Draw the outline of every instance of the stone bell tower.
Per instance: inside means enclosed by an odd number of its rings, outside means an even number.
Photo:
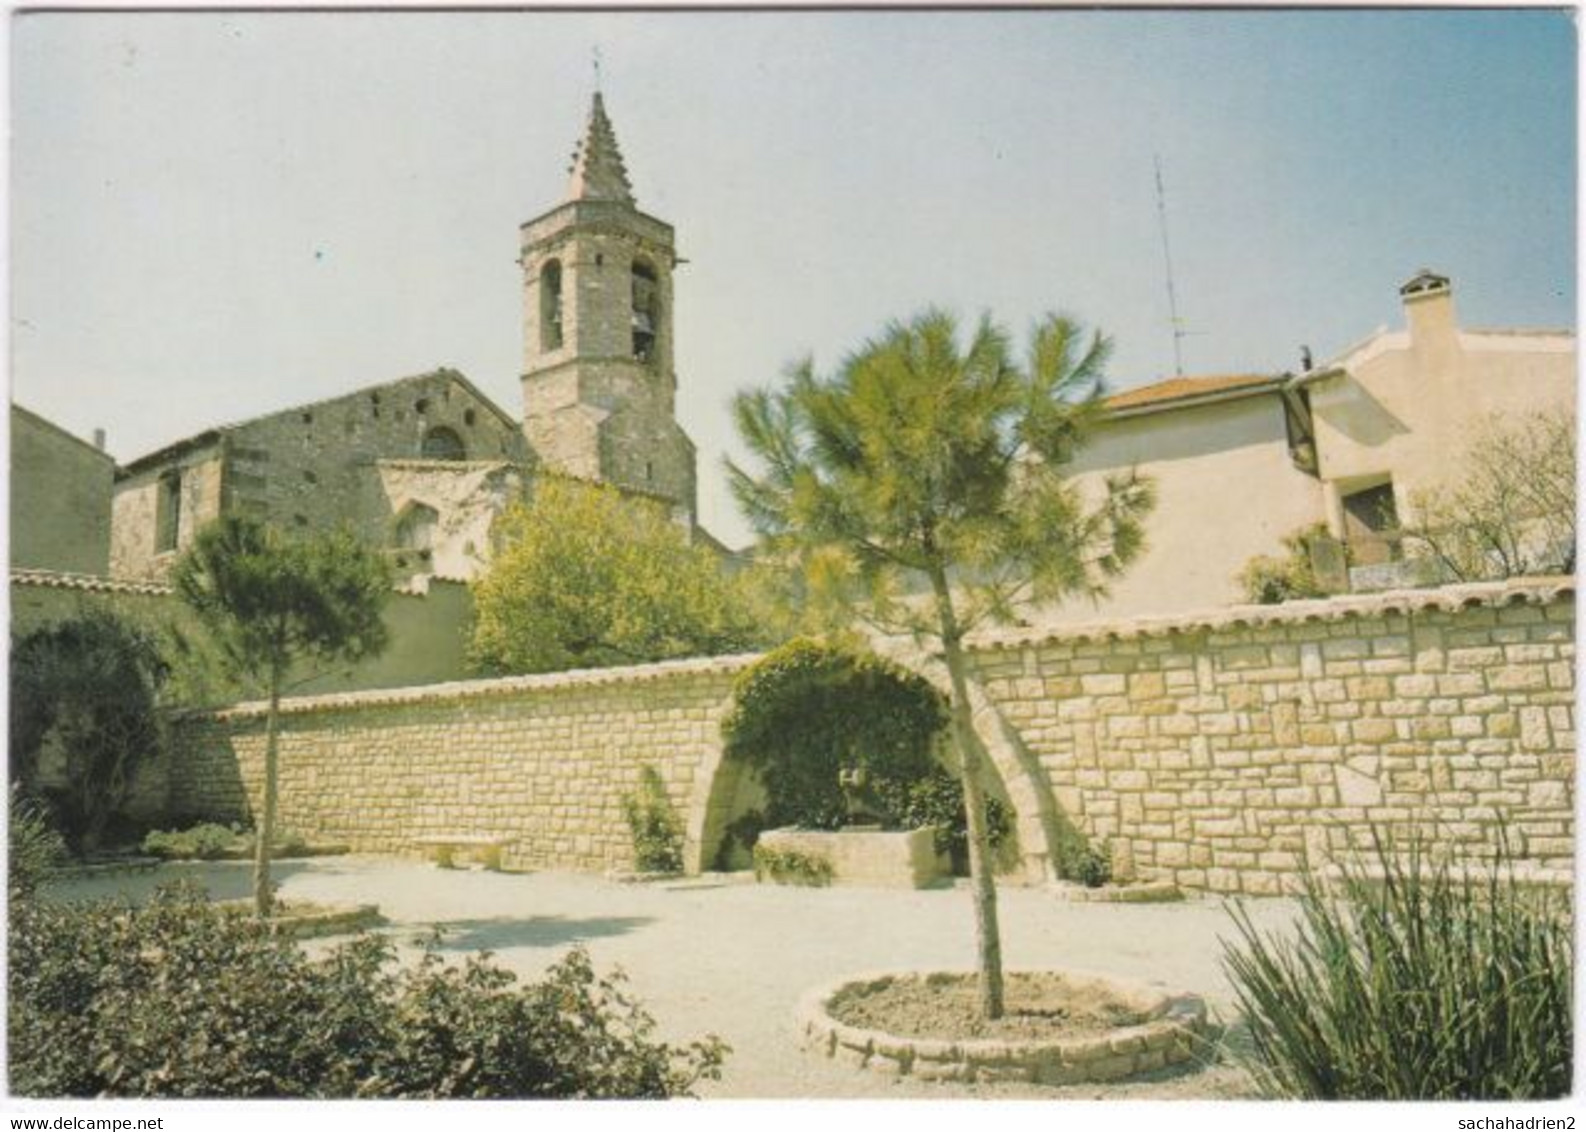
[[[695,447],[675,421],[676,376],[673,367],[672,272],[677,263],[672,226],[638,211],[620,150],[600,93],[595,93],[585,135],[574,154],[567,196],[556,207],[521,226],[525,344],[523,375],[526,437],[547,468],[662,496],[686,510],[691,525],[696,515]]]

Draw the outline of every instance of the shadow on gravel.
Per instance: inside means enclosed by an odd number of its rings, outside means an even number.
[[[618,917],[573,919],[557,916],[542,917],[473,919],[442,922],[434,925],[439,934],[438,950],[451,952],[485,950],[498,951],[509,948],[554,946],[603,937],[622,935],[654,922],[654,917]]]

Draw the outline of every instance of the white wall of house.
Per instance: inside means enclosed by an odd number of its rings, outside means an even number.
[[[1235,577],[1252,556],[1281,554],[1281,537],[1323,518],[1319,481],[1297,469],[1291,461],[1280,395],[1271,391],[1103,421],[1077,458],[1072,470],[1094,487],[1101,476],[1133,467],[1154,482],[1158,502],[1146,525],[1147,549],[1113,586],[1111,596],[1098,605],[1078,598],[1049,613],[1052,621],[1068,623],[1104,617],[1164,614],[1229,604],[1242,599]]]
[[[1493,414],[1517,415],[1535,411],[1574,415],[1576,387],[1575,336],[1563,331],[1459,331],[1450,289],[1405,297],[1407,331],[1378,334],[1308,382],[1329,522],[1335,534],[1343,534],[1342,499],[1353,491],[1391,478],[1399,517],[1413,518],[1412,498],[1418,491],[1459,480],[1461,453]]]
[[[1345,499],[1354,492],[1390,483],[1399,520],[1413,520],[1412,497],[1420,490],[1459,480],[1461,453],[1493,414],[1575,413],[1577,360],[1574,334],[1566,331],[1459,330],[1447,281],[1424,274],[1405,286],[1406,330],[1376,333],[1333,363],[1289,383],[1310,397],[1318,475],[1305,474],[1291,462],[1282,398],[1274,386],[1192,395],[1141,407],[1139,400],[1105,418],[1072,469],[1093,487],[1101,475],[1136,467],[1155,482],[1159,502],[1147,523],[1148,548],[1099,604],[1079,599],[1042,613],[1039,620],[1066,623],[1114,617],[1165,614],[1242,602],[1236,576],[1255,555],[1282,555],[1282,536],[1323,521],[1337,537],[1346,537]]]

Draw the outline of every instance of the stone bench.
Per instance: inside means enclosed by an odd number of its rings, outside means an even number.
[[[456,868],[455,857],[460,850],[472,850],[486,869],[500,872],[502,850],[516,838],[478,834],[439,834],[416,837],[411,840],[413,844],[428,851],[437,866],[441,868]]]

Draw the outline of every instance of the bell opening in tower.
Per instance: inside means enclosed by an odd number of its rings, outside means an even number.
[[[659,289],[654,268],[644,261],[634,261],[632,268],[632,352],[635,359],[647,363],[653,360],[656,340],[656,328],[659,324]]]
[[[552,259],[547,261],[541,269],[540,282],[541,350],[547,352],[561,348],[563,341],[562,269],[559,260]]]

